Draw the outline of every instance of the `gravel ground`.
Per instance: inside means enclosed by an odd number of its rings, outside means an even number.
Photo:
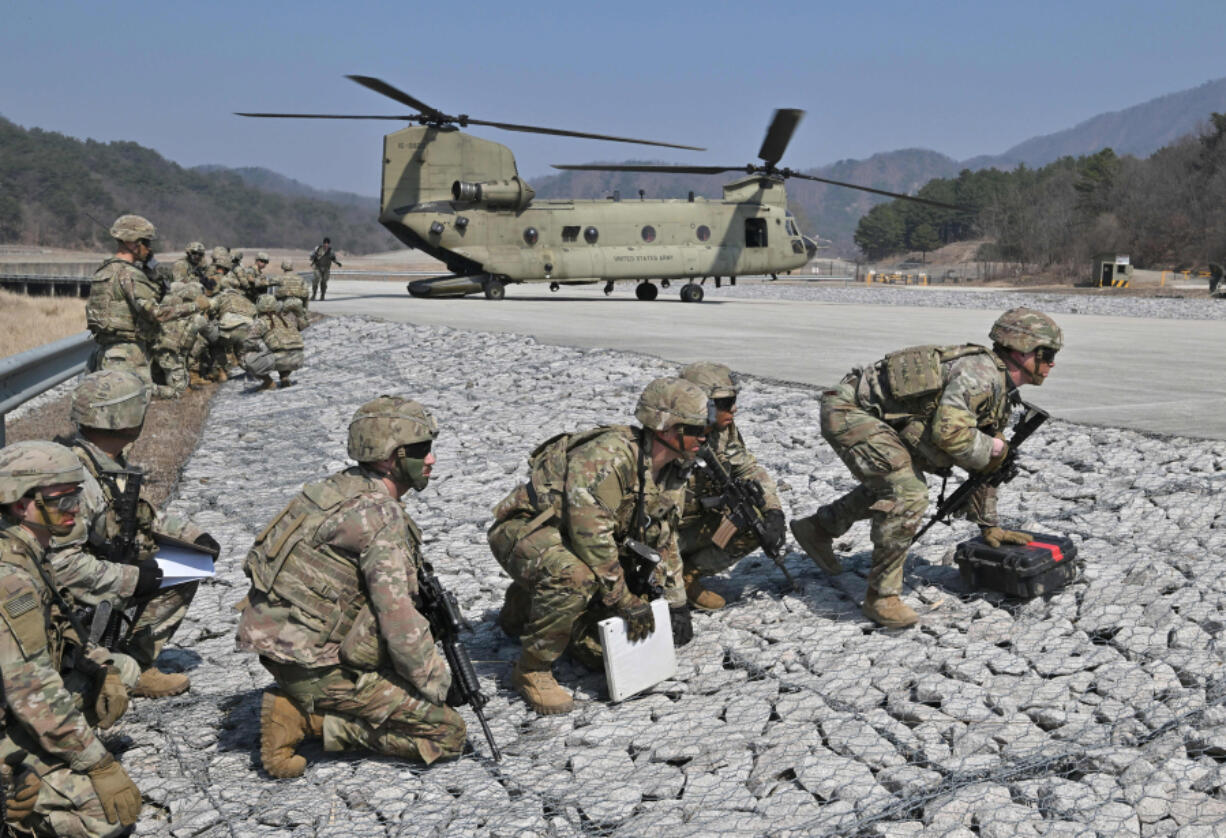
[[[848,304],[899,305],[999,310],[1021,305],[1034,307],[1054,315],[1064,313],[1170,319],[1226,319],[1226,301],[1206,298],[1111,296],[1109,292],[1093,295],[1027,292],[1023,290],[935,290],[878,285],[872,286],[825,283],[787,284],[751,280],[734,286],[725,285],[718,290],[708,285],[707,291],[712,299],[731,297],[817,301]]]
[[[870,546],[863,523],[840,543],[849,571],[827,578],[793,546],[785,559],[801,589],[788,592],[775,565],[756,552],[710,585],[732,600],[724,611],[695,616],[696,639],[680,651],[677,677],[617,706],[608,703],[602,677],[563,663],[557,673],[581,701],[571,716],[537,718],[506,686],[518,647],[493,624],[507,581],[484,544],[491,508],[524,474],[527,451],[552,433],[627,420],[646,381],[675,370],[658,359],[617,352],[540,345],[528,338],[331,317],[307,331],[307,363],[295,388],[254,394],[242,380],[220,386],[200,446],[184,470],[173,509],[211,531],[224,546],[216,580],[203,586],[163,665],[191,672],[191,692],[159,701],[136,699],[125,720],[107,734],[149,804],[136,834],[225,836],[558,835],[1202,836],[1226,833],[1226,703],[1219,636],[1226,623],[1226,583],[1219,566],[1226,547],[1226,444],[1154,436],[1050,422],[1030,441],[1020,477],[1001,495],[1006,523],[1071,535],[1085,564],[1080,579],[1050,599],[1019,603],[965,589],[951,560],[953,544],[973,534],[966,524],[931,531],[908,560],[907,599],[924,613],[922,624],[903,631],[880,631],[859,615]],[[467,708],[473,755],[425,770],[385,758],[304,748],[310,763],[302,779],[271,781],[258,768],[258,706],[269,678],[253,657],[234,652],[235,605],[247,591],[241,561],[254,537],[303,483],[343,467],[346,423],[358,404],[383,392],[410,395],[430,406],[442,425],[435,479],[406,505],[425,533],[428,556],[475,626],[468,645],[490,703],[485,710],[505,758],[496,766]],[[744,433],[755,454],[779,479],[785,511],[801,515],[851,487],[850,477],[818,435],[818,404],[809,388],[748,379],[740,402]]]

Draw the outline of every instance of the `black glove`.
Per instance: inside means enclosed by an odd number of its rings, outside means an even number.
[[[786,524],[783,512],[777,509],[766,510],[763,516],[764,531],[765,537],[763,547],[770,553],[777,553],[781,552],[786,542]]]
[[[445,704],[450,707],[454,708],[462,706],[467,703],[463,697],[461,691],[458,678],[453,678],[445,698]]]
[[[627,592],[626,596],[618,603],[617,614],[626,621],[627,639],[632,642],[638,642],[649,636],[655,629],[654,615],[650,605],[638,597]]]
[[[196,538],[193,543],[199,546],[211,551],[215,558],[220,552],[220,544],[209,533],[204,533]]]
[[[150,558],[142,562],[138,567],[138,581],[132,596],[137,599],[143,599],[151,596],[159,590],[163,577],[163,571],[157,564],[156,559]]]
[[[689,643],[693,638],[694,634],[691,611],[687,604],[670,608],[670,619],[673,636],[674,647],[680,647]]]

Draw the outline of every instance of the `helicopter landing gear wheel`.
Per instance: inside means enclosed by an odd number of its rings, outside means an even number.
[[[603,292],[605,296],[609,296],[614,289],[614,285],[613,281],[607,281],[603,288]]]
[[[693,283],[689,283],[681,287],[680,295],[683,302],[702,302],[704,295],[704,291],[700,285]]]
[[[505,298],[505,284],[499,279],[495,277],[488,277],[483,284],[485,298],[492,300],[501,300]]]
[[[643,282],[636,286],[635,293],[638,300],[645,301],[651,301],[656,299],[658,295],[658,288],[650,282]]]

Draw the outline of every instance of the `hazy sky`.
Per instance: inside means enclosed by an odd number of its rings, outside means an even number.
[[[1013,2],[702,2],[417,2],[332,4],[281,0],[121,3],[7,0],[0,15],[0,115],[20,124],[101,140],[135,140],[182,164],[261,165],[316,186],[377,194],[382,136],[397,123],[276,121],[238,118],[234,110],[396,114],[404,108],[343,78],[348,73],[379,76],[443,111],[488,119],[674,141],[710,148],[698,153],[480,129],[473,132],[510,146],[528,180],[550,172],[549,164],[634,159],[733,165],[753,161],[773,108],[796,107],[808,110],[783,163],[801,169],[904,147],[927,147],[959,159],[1002,151],[1026,138],[1070,127],[1083,119],[1226,76],[1226,1],[1076,0]]]

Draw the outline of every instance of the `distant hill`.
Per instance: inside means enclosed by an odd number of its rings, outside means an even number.
[[[395,248],[398,242],[377,223],[374,202],[347,195],[339,199],[303,186],[297,194],[288,190],[295,182],[265,170],[246,170],[246,174],[217,168],[201,170],[187,169],[136,143],[83,141],[57,133],[23,128],[0,117],[0,242],[65,247],[107,248],[112,243],[105,228],[121,213],[133,212],[148,216],[159,229],[159,250],[168,254],[199,238],[209,246],[220,243],[309,249],[327,234],[342,252],[364,253]],[[266,186],[259,189],[251,183],[262,179]]]
[[[263,167],[246,167],[232,168],[214,164],[207,164],[193,167],[192,171],[204,173],[227,172],[235,174],[248,185],[261,190],[291,197],[305,197],[358,208],[368,212],[373,220],[379,214],[379,201],[374,197],[338,190],[321,190]]]

